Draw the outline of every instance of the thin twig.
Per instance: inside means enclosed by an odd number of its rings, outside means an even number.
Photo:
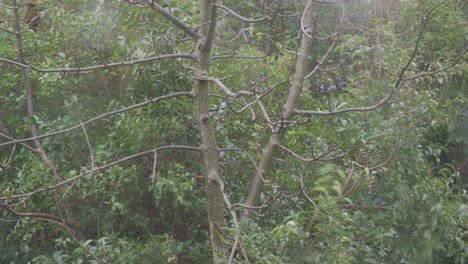
[[[70,178],[57,183],[53,186],[40,187],[29,193],[0,197],[0,201],[15,199],[27,197],[30,197],[35,194],[44,192],[49,191],[61,186],[67,185],[82,177],[90,175],[95,172],[100,171],[113,166],[135,158],[154,153],[154,151],[162,151],[172,149],[180,149],[200,152],[200,148],[196,147],[179,145],[168,145],[145,151],[134,154],[120,159],[99,167],[97,167],[92,171],[84,172],[79,175]]]
[[[190,54],[166,54],[142,59],[111,63],[109,63],[98,65],[83,67],[71,68],[65,67],[67,68],[61,68],[45,69],[36,67],[30,64],[24,63],[3,58],[0,58],[0,62],[1,61],[27,69],[31,69],[41,73],[58,72],[81,72],[114,67],[119,66],[126,66],[139,64],[149,62],[166,59],[183,58],[195,60],[194,56]]]
[[[127,112],[127,111],[139,108],[147,105],[153,103],[166,99],[182,96],[192,97],[194,93],[190,92],[178,92],[158,97],[136,104],[120,109],[113,111],[105,113],[87,120],[79,124],[73,126],[69,128],[48,133],[32,137],[21,139],[16,139],[8,142],[0,143],[0,147],[3,146],[12,144],[17,143],[32,141],[70,132],[81,127],[82,125],[86,125],[106,117],[115,115],[121,113]]]
[[[225,6],[221,4],[215,4],[215,6],[219,7],[225,10],[239,19],[244,22],[253,23],[260,22],[265,20],[270,19],[270,15],[260,18],[256,19],[246,18],[240,15],[226,6]]]
[[[425,76],[430,75],[432,75],[446,70],[450,68],[455,66],[458,61],[462,58],[465,53],[466,53],[467,49],[465,48],[456,58],[451,64],[445,67],[429,72],[423,72],[419,74],[405,78],[402,79],[405,81],[410,80]]]

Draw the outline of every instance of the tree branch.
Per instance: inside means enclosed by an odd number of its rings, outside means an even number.
[[[364,112],[373,110],[385,104],[390,99],[393,94],[393,92],[391,92],[388,96],[384,98],[376,104],[371,106],[363,107],[355,107],[349,108],[333,111],[322,111],[304,110],[300,110],[296,109],[294,113],[301,115],[334,115],[347,112]]]
[[[130,110],[142,107],[152,103],[166,99],[182,96],[186,96],[190,97],[194,96],[192,92],[179,92],[166,95],[155,98],[133,105],[120,109],[103,114],[87,120],[79,124],[73,126],[69,128],[40,135],[33,137],[26,138],[22,139],[16,139],[8,142],[0,143],[0,147],[3,146],[18,143],[31,141],[45,138],[65,133],[69,132],[82,127],[82,125],[86,125],[93,122],[103,118],[121,113],[126,112]]]
[[[11,207],[4,203],[0,203],[0,207],[11,213],[12,215],[20,217],[42,218],[52,220],[59,223],[64,223],[61,221],[63,220],[58,217],[54,215],[46,213],[36,212],[25,212],[25,213],[14,211]]]
[[[429,72],[424,72],[410,77],[404,78],[402,79],[405,81],[414,79],[425,76],[430,75],[432,75],[446,70],[456,65],[456,64],[465,54],[467,50],[466,47],[455,59],[451,64],[445,67]]]
[[[153,1],[155,0],[148,0],[148,3],[152,9],[153,9],[159,13],[166,18],[176,26],[182,30],[188,35],[194,39],[196,40],[197,39],[201,38],[201,35],[199,34],[192,28],[187,25],[181,20],[169,12],[158,4]]]
[[[236,55],[233,54],[229,55],[224,55],[216,56],[212,57],[213,60],[222,59],[230,59],[228,58],[237,59],[258,59],[267,57],[266,55],[260,56],[256,56],[240,55]]]
[[[91,66],[85,67],[69,68],[65,68],[45,69],[39,68],[32,65],[11,60],[3,58],[0,58],[0,62],[1,61],[18,66],[23,68],[30,69],[43,73],[56,72],[81,72],[94,70],[98,69],[109,68],[119,66],[126,66],[138,64],[165,59],[182,58],[190,59],[195,60],[195,56],[188,54],[166,54],[163,55],[152,57],[136,60],[127,61],[111,63]]]
[[[6,8],[11,10],[18,9],[18,7],[9,6],[4,4],[0,3],[0,7]]]
[[[6,32],[10,34],[17,35],[17,33],[3,28],[0,28],[0,31],[2,31]]]
[[[435,5],[428,11],[424,17],[423,25],[421,30],[416,41],[416,43],[410,58],[407,63],[402,69],[397,81],[395,84],[394,88],[397,89],[402,81],[404,81],[403,75],[411,64],[418,50],[419,45],[428,22],[430,16],[433,11],[438,7],[446,3],[449,0],[444,0]]]
[[[102,166],[94,168],[94,170],[91,170],[70,178],[62,181],[52,186],[40,187],[33,191],[28,193],[8,196],[4,196],[0,197],[0,201],[22,198],[28,198],[35,194],[44,192],[52,190],[58,187],[73,183],[76,180],[85,176],[91,175],[96,172],[100,171],[118,164],[129,160],[149,154],[154,154],[155,151],[160,151],[172,149],[180,149],[194,151],[202,151],[197,147],[178,145],[168,145],[145,151],[134,154],[112,162]]]
[[[229,13],[233,15],[239,19],[244,22],[252,23],[264,21],[265,20],[270,19],[270,15],[260,18],[256,19],[246,18],[238,14],[234,11],[226,6],[222,4],[217,4],[215,5],[225,10]]]

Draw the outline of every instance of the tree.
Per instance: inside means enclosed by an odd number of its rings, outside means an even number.
[[[449,126],[454,138],[458,119],[466,110],[466,93],[456,88],[464,86],[464,62],[463,5],[455,1],[290,1],[220,2],[215,0],[185,1],[106,1],[44,2],[33,6],[44,11],[35,32],[26,29],[17,0],[2,5],[2,43],[0,51],[2,96],[0,112],[3,183],[1,205],[5,217],[14,217],[15,222],[2,224],[1,232],[24,245],[5,255],[4,261],[46,261],[147,262],[205,262],[210,258],[214,263],[255,261],[311,263],[447,260],[464,261],[463,227],[467,210],[458,185],[446,184],[459,176],[456,166],[464,160],[455,157],[442,164],[438,162],[446,145],[431,138],[440,133],[436,126]],[[426,243],[408,247],[412,236],[425,239]],[[212,252],[195,253],[209,241]],[[55,237],[55,244],[36,242]]]

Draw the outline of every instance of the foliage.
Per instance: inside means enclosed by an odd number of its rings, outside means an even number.
[[[325,111],[373,105],[398,87],[391,101],[371,111],[352,111],[336,115],[295,115],[280,144],[291,151],[278,149],[266,178],[273,183],[265,186],[260,199],[269,205],[250,219],[241,218],[240,243],[247,256],[238,248],[235,258],[239,264],[246,258],[255,263],[465,263],[468,252],[466,180],[461,169],[468,158],[468,139],[462,130],[466,125],[468,99],[466,85],[466,30],[463,9],[458,1],[448,1],[432,13],[423,32],[421,20],[438,1],[344,1],[345,22],[337,39],[314,40],[313,52],[308,57],[307,72],[319,66],[320,70],[305,81],[298,108]],[[20,144],[0,146],[0,197],[19,213],[38,212],[63,217],[62,200],[69,202],[85,238],[81,243],[63,225],[52,219],[24,217],[2,209],[0,223],[0,263],[97,263],[98,259],[110,263],[209,263],[212,256],[204,190],[208,180],[200,153],[181,149],[150,150],[164,146],[201,146],[200,129],[191,98],[177,97],[148,104],[102,118],[69,132],[41,139],[45,150],[65,180],[89,173],[65,186],[63,193],[39,192],[24,200],[3,198],[34,191],[41,186],[53,186],[56,182],[50,169],[37,154]],[[281,114],[289,93],[299,45],[300,17],[305,1],[258,0],[239,5],[238,1],[222,1],[241,16],[257,19],[275,11],[277,16],[254,23],[242,21],[220,9],[210,74],[234,92],[255,91],[262,102],[240,111],[252,98],[221,96],[217,85],[210,84],[210,105],[225,190],[234,206],[233,212],[241,214],[251,177],[275,126],[283,121]],[[53,72],[28,71],[34,95],[35,115],[27,115],[23,76],[20,67],[0,60],[0,132],[16,139],[31,137],[31,124],[38,123],[41,134],[63,130],[100,115],[175,92],[191,91],[195,62],[178,58],[87,71]],[[21,23],[26,62],[40,69],[84,67],[123,61],[139,60],[164,54],[190,54],[196,49],[184,33],[140,1],[42,1],[39,7],[45,12],[35,33]],[[317,13],[316,35],[321,38],[331,35],[340,23],[341,7],[335,4],[321,4]],[[161,1],[161,5],[189,26],[198,27],[200,6],[194,1]],[[0,30],[0,59],[17,60],[16,36]],[[226,227],[221,228],[224,242],[230,245],[237,230],[229,212],[225,210]],[[12,14],[0,7],[0,28],[14,32]],[[412,62],[402,77],[402,69],[412,56],[420,32],[421,38]],[[150,152],[112,166],[111,163],[143,151]],[[317,64],[333,42],[334,46],[323,66]],[[321,157],[325,160],[301,161],[297,156],[309,159]],[[400,77],[410,78],[396,87]],[[238,59],[233,56],[252,56],[256,58]],[[10,141],[2,135],[0,143]]]

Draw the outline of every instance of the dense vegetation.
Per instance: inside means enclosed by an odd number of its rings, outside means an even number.
[[[466,2],[457,0],[363,0],[347,1],[289,0],[221,1],[211,0],[119,1],[115,0],[23,1],[11,0],[0,5],[0,263],[465,263],[468,255],[468,211],[466,191],[468,184],[468,111]]]

